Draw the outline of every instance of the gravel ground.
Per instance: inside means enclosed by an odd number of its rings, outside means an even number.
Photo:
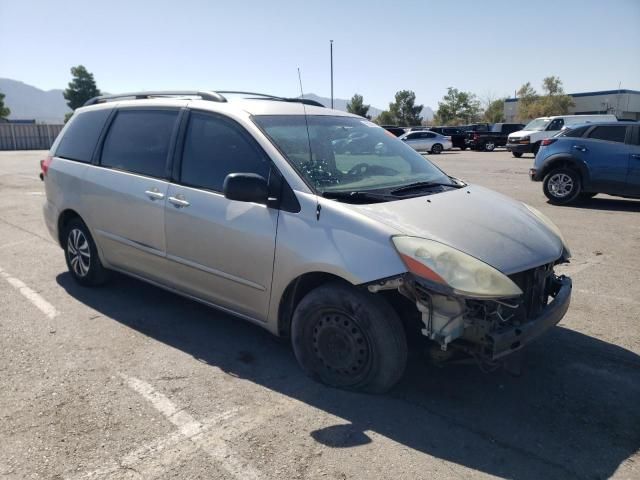
[[[484,374],[471,364],[435,368],[413,357],[403,381],[387,396],[358,395],[326,388],[304,377],[289,347],[256,326],[121,275],[100,290],[76,287],[66,271],[62,250],[50,239],[42,220],[43,186],[37,177],[42,152],[0,152],[0,477],[10,479],[41,478],[321,479],[508,478],[640,478],[640,202],[601,196],[574,208],[547,205],[539,184],[530,183],[526,175],[532,157],[516,159],[506,152],[483,153],[454,151],[430,157],[450,174],[496,190],[533,205],[554,220],[564,232],[575,259],[565,270],[575,282],[571,309],[558,327],[527,350],[522,376],[514,377],[502,371]]]

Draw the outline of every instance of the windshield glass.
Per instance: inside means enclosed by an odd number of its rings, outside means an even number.
[[[523,130],[530,131],[541,131],[545,129],[546,127],[550,122],[550,121],[551,120],[541,118],[533,120],[526,125]]]
[[[398,188],[418,182],[430,182],[448,185],[456,185],[446,174],[421,155],[381,127],[364,119],[342,116],[310,116],[298,115],[253,116],[255,121],[309,184],[320,194],[327,192],[351,192]]]

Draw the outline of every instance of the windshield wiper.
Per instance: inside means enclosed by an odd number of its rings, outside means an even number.
[[[353,203],[375,203],[396,200],[393,196],[364,191],[324,191],[321,195],[325,198],[333,199]]]
[[[457,183],[431,182],[427,181],[417,182],[400,187],[390,191],[391,194],[396,195],[400,195],[411,192],[415,190],[420,190],[427,189],[435,187],[441,187],[462,188],[465,184],[461,182]]]

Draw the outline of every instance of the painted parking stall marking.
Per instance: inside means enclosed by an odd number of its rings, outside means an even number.
[[[21,293],[24,297],[44,314],[47,318],[52,319],[56,317],[59,313],[56,308],[35,291],[29,287],[21,280],[9,274],[0,267],[0,276],[6,280],[9,284]]]

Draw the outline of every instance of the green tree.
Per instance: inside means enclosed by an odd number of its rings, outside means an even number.
[[[518,117],[520,121],[524,122],[536,117],[537,104],[539,97],[537,93],[529,81],[521,86],[517,93],[518,101]]]
[[[0,118],[6,118],[9,116],[11,112],[9,108],[5,106],[4,102],[5,94],[4,94],[0,92]]]
[[[397,120],[389,111],[385,110],[380,113],[374,120],[378,125],[396,125],[397,121]]]
[[[473,93],[461,91],[452,87],[448,87],[447,94],[443,97],[442,101],[438,103],[438,109],[436,113],[436,117],[439,123],[445,125],[452,125],[464,123],[470,123],[475,121],[479,118],[480,112],[480,103]]]
[[[489,102],[484,112],[484,121],[488,123],[495,123],[504,122],[504,99],[497,99]]]
[[[88,100],[101,94],[100,90],[97,87],[92,73],[88,72],[82,64],[71,68],[72,80],[68,85],[68,87],[63,93],[64,98],[67,100],[67,105],[73,110],[74,110],[80,107]]]
[[[364,117],[368,119],[372,119],[368,114],[368,112],[370,107],[371,106],[363,103],[363,96],[356,93],[347,104],[346,108],[348,112],[357,115]]]
[[[415,92],[408,90],[400,90],[395,95],[395,102],[389,103],[389,112],[395,119],[398,126],[414,126],[421,125],[423,118],[419,115],[423,109],[423,105],[415,105]]]

